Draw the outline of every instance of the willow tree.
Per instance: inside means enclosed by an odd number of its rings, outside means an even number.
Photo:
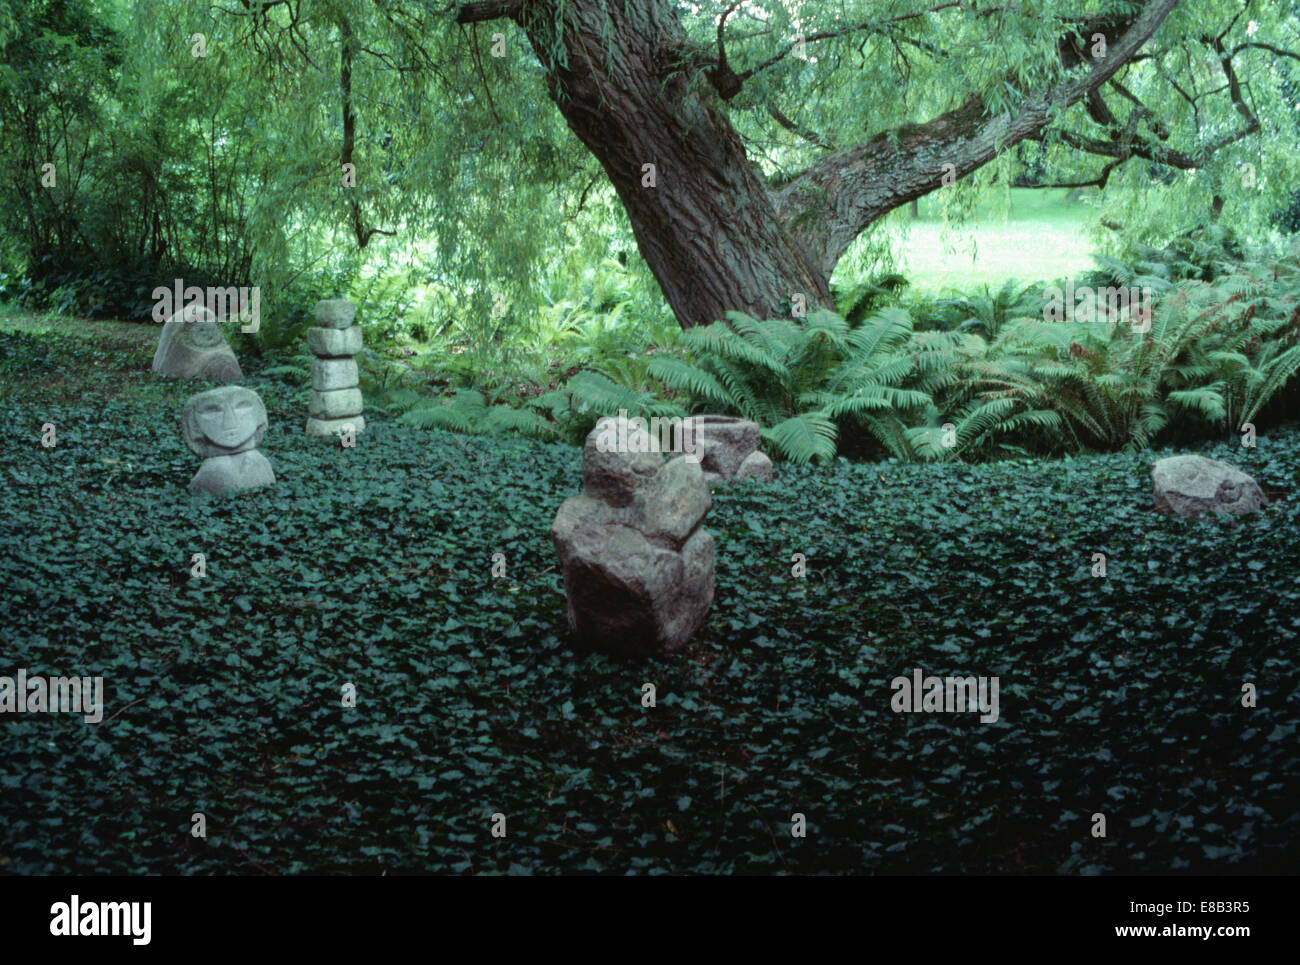
[[[972,184],[1096,185],[1133,202],[1180,178],[1180,204],[1252,219],[1281,202],[1297,171],[1289,88],[1298,27],[1294,0],[1006,0],[725,0],[494,0],[440,4],[410,0],[234,0],[220,7],[190,0],[188,8],[233,30],[232,57],[281,65],[276,111],[313,117],[285,162],[316,171],[347,162],[368,173],[361,193],[334,192],[337,218],[360,246],[387,232],[434,231],[443,265],[507,275],[506,249],[524,261],[544,255],[593,190],[592,169],[617,200],[642,256],[683,327],[706,323],[733,309],[768,318],[829,301],[832,271],[859,237],[892,211],[936,190],[960,192]],[[551,189],[574,202],[563,215],[543,197]],[[250,66],[239,82],[263,83]],[[528,272],[521,269],[508,282],[525,286]]]
[[[1244,15],[1254,6],[1260,19],[1279,19],[1271,5],[1203,3],[1173,19],[1178,0],[1093,4],[1094,14],[1079,14],[1079,2],[898,2],[834,4],[674,3],[669,0],[488,0],[457,7],[458,24],[511,20],[524,33],[545,70],[549,94],[577,138],[598,159],[625,209],[643,256],[683,326],[707,322],[734,308],[764,318],[787,313],[794,295],[811,304],[828,299],[830,273],[857,236],[888,212],[977,170],[1024,140],[1053,141],[1102,160],[1096,175],[1072,182],[1104,184],[1117,166],[1135,160],[1191,171],[1261,128],[1237,66],[1251,54],[1293,56],[1286,47],[1258,40],[1259,23]],[[762,108],[772,124],[810,145],[818,156],[777,183],[756,162],[732,117],[732,105]],[[802,116],[803,85],[839,84],[841,104],[862,92],[862,111],[826,125]],[[1260,62],[1261,86],[1269,86],[1271,62]],[[1181,98],[1191,107],[1187,110],[1161,111]],[[906,116],[939,105],[930,116]],[[933,87],[913,93],[916,80]],[[871,90],[853,73],[865,71]]]

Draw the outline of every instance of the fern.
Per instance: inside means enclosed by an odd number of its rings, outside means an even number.
[[[800,464],[807,463],[815,459],[828,460],[833,457],[836,451],[837,428],[832,421],[816,413],[804,413],[785,420],[769,429],[764,429],[762,435],[775,449],[793,462]]]
[[[513,432],[538,438],[550,438],[556,436],[556,427],[535,412],[506,405],[489,406],[481,392],[467,389],[457,392],[450,400],[436,399],[422,400],[399,417],[398,421],[420,428],[437,428],[468,434]]]
[[[1153,290],[1157,298],[1147,331],[1135,331],[1132,314],[1103,312],[1098,322],[1045,323],[1041,290],[1006,284],[996,291],[946,302],[916,300],[930,329],[918,332],[911,312],[897,306],[866,313],[867,300],[852,297],[850,319],[821,309],[799,323],[786,318],[762,321],[734,311],[722,322],[685,331],[650,351],[630,341],[619,287],[594,280],[590,299],[604,298],[612,307],[596,316],[582,303],[551,303],[557,325],[567,326],[547,344],[576,342],[587,361],[566,383],[531,400],[512,405],[517,389],[500,386],[486,397],[479,393],[415,402],[405,389],[380,394],[381,406],[406,411],[402,420],[467,432],[506,431],[580,439],[599,417],[623,411],[648,417],[704,412],[739,415],[759,422],[772,453],[798,463],[829,459],[840,445],[867,441],[899,459],[969,458],[1000,453],[1135,449],[1150,445],[1176,421],[1222,430],[1252,419],[1300,373],[1300,241],[1281,249],[1238,250],[1218,228],[1191,233],[1166,249],[1138,249],[1127,259],[1099,257],[1094,279]],[[942,426],[952,422],[957,445],[945,447]],[[529,376],[537,385],[551,382],[553,370]]]
[[[1242,423],[1251,421],[1258,412],[1282,386],[1300,370],[1300,345],[1296,345],[1267,362],[1262,369],[1263,378],[1248,396],[1241,419]]]
[[[662,357],[653,359],[648,366],[649,374],[671,388],[687,393],[704,402],[729,405],[731,401],[730,391],[713,374],[698,366],[677,358]]]
[[[1209,421],[1219,423],[1224,422],[1227,417],[1227,408],[1222,394],[1216,386],[1210,386],[1193,389],[1170,391],[1165,398],[1170,402]]]

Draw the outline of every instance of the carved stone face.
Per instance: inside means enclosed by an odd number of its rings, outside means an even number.
[[[187,445],[198,455],[204,458],[241,452],[257,448],[267,428],[267,414],[261,399],[253,390],[238,386],[227,386],[198,394],[188,401],[184,410],[182,432]]]
[[[201,321],[187,322],[182,333],[182,340],[191,347],[198,349],[209,349],[223,344],[223,337],[219,327],[215,322]]]
[[[169,321],[179,320],[184,323],[178,335],[184,345],[197,350],[205,350],[224,345],[223,335],[214,315],[204,307],[195,305],[186,308],[174,314]]]
[[[151,366],[152,370],[166,376],[180,378],[191,378],[198,376],[214,381],[227,383],[239,381],[243,377],[236,358],[224,340],[224,336],[215,315],[203,306],[195,304],[175,312],[164,325]]]

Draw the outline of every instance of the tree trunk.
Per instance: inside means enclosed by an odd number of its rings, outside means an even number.
[[[565,60],[548,73],[550,93],[571,129],[601,163],[626,210],[640,250],[682,326],[688,327],[723,319],[727,310],[739,310],[757,318],[790,317],[792,306],[830,304],[829,277],[789,235],[713,89],[697,71],[682,63],[686,41],[669,0],[602,4],[597,0],[572,0],[564,6],[563,34],[558,45]],[[557,48],[554,18],[548,13],[531,18],[525,11],[515,15],[543,64],[551,61]]]
[[[1026,92],[1016,107],[992,114],[978,94],[923,124],[910,124],[842,149],[832,149],[793,179],[770,193],[725,114],[725,100],[736,95],[751,72],[732,72],[719,43],[718,57],[710,60],[690,45],[677,18],[675,0],[479,0],[458,7],[457,22],[470,24],[509,16],[524,30],[546,72],[550,94],[571,129],[601,163],[626,210],[640,250],[683,328],[713,322],[734,309],[758,318],[785,317],[831,303],[828,278],[855,237],[880,217],[979,168],[1021,140],[1038,136],[1058,112],[1091,95],[1137,53],[1179,0],[1147,0],[1123,33],[1087,71],[1073,73],[1056,86]],[[1105,142],[1090,148],[1101,152],[1125,150]],[[1242,134],[1224,134],[1227,144]]]

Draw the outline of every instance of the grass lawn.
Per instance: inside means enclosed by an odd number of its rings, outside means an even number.
[[[26,311],[9,303],[0,303],[0,331],[22,332],[36,334],[70,335],[93,339],[106,348],[122,348],[143,347],[156,348],[162,326],[145,323],[106,319],[102,320],[55,316],[51,314]]]
[[[914,289],[934,293],[957,291],[974,292],[987,283],[994,292],[1009,278],[1022,282],[1049,281],[1096,267],[1090,256],[1095,247],[1086,230],[1096,210],[1084,201],[1066,201],[1067,190],[1013,189],[1010,213],[1000,201],[987,201],[965,225],[950,228],[943,223],[941,203],[935,194],[919,200],[920,219],[908,220],[897,236],[902,250],[900,271],[910,279]]]
[[[581,481],[577,449],[517,439],[422,432],[373,412],[355,450],[304,437],[305,393],[247,368],[247,383],[266,400],[271,427],[261,447],[279,477],[275,487],[211,498],[186,491],[198,462],[179,438],[181,404],[203,386],[158,379],[147,371],[153,341],[107,348],[94,339],[0,331],[0,473],[6,482],[0,519],[0,674],[103,676],[105,707],[98,725],[70,715],[14,714],[0,728],[0,873],[742,872],[1260,872],[1294,870],[1300,849],[1300,763],[1295,730],[1300,687],[1299,499],[1285,498],[1248,520],[1180,520],[1150,511],[1150,453],[996,463],[779,465],[776,482],[719,489],[705,524],[717,539],[716,600],[703,633],[680,655],[633,664],[572,651],[549,523]],[[997,677],[1001,696],[996,722],[968,713],[895,713],[892,680],[922,674]],[[1205,451],[1243,466],[1281,498],[1300,480],[1300,429],[1265,432],[1254,451],[1211,444]],[[1258,688],[1258,707],[1241,706],[1243,681]],[[657,706],[642,707],[642,683],[656,684]],[[57,446],[40,445],[43,423],[57,426]],[[793,814],[806,817],[807,838],[791,837]],[[496,813],[507,816],[507,837],[490,836]],[[1096,552],[1109,560],[1104,579],[1090,573]],[[806,555],[807,576],[792,574],[792,553]],[[1094,813],[1106,815],[1107,837],[1093,837]],[[206,838],[191,834],[194,814],[205,815]],[[506,576],[493,575],[493,554],[505,554]]]

